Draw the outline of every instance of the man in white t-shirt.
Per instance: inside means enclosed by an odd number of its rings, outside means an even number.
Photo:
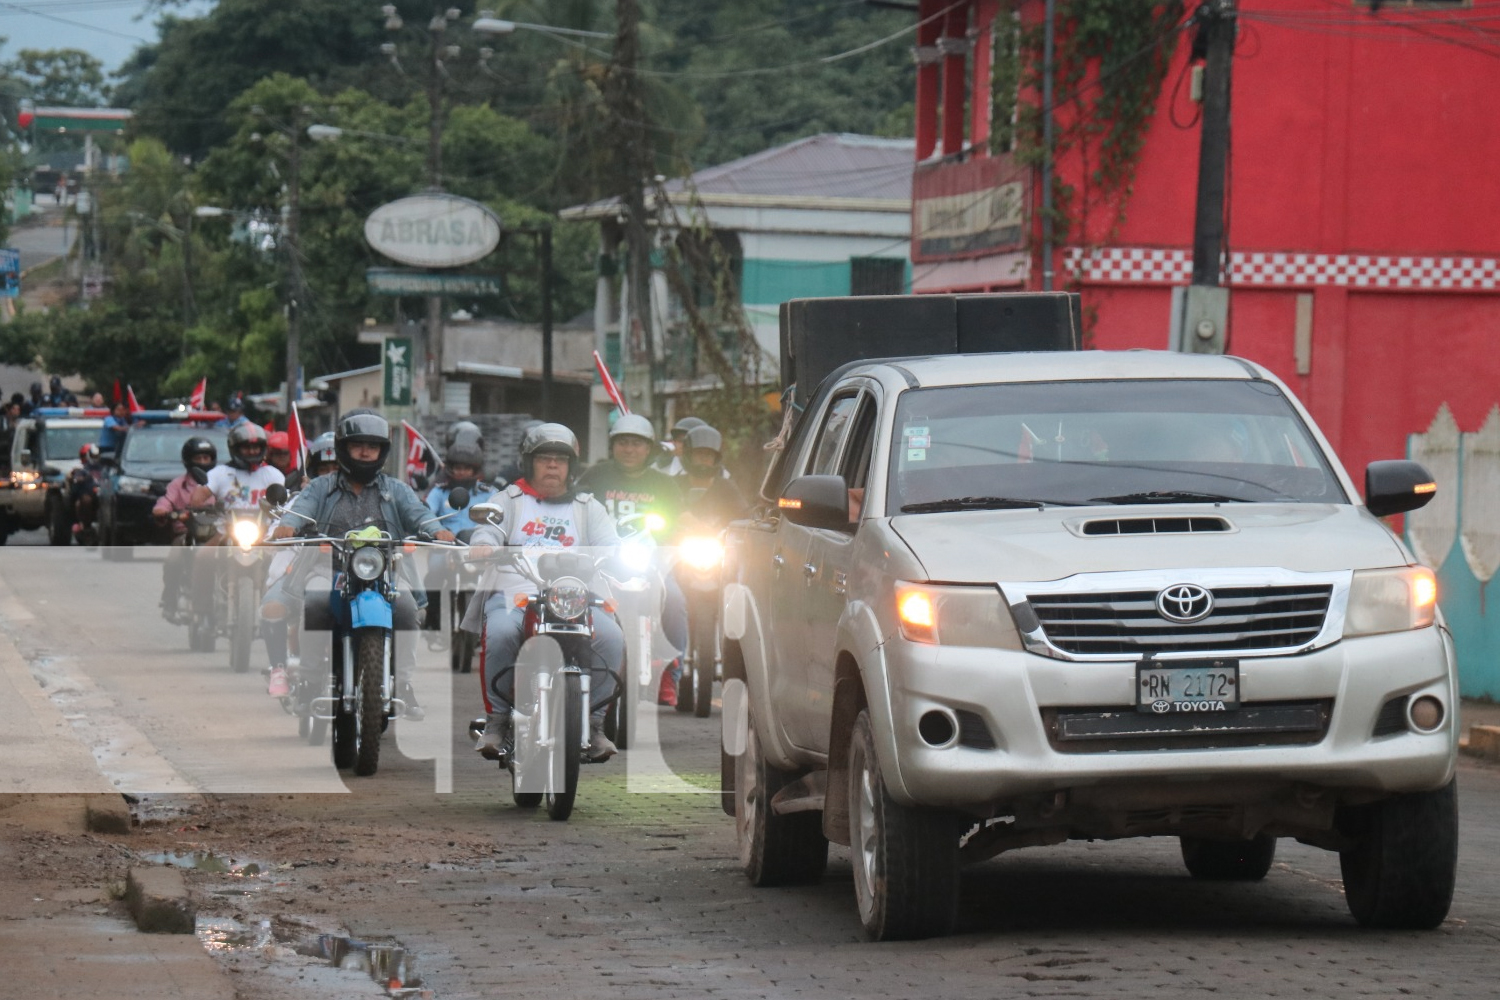
[[[504,514],[499,527],[484,525],[476,530],[470,543],[481,558],[491,547],[556,548],[615,546],[620,542],[615,523],[603,505],[589,494],[575,492],[573,484],[580,461],[577,437],[562,424],[547,423],[528,429],[521,443],[521,478],[477,508],[496,507]],[[483,582],[486,600],[472,602],[461,627],[485,637],[481,679],[488,722],[476,748],[485,756],[496,757],[507,740],[514,687],[514,665],[524,637],[524,612],[513,604],[516,593],[535,591],[534,583],[510,566],[493,570]],[[592,616],[595,665],[591,672],[591,721],[588,754],[591,760],[605,760],[617,750],[602,731],[605,711],[617,688],[617,673],[624,662],[624,635],[612,615],[600,611]]]

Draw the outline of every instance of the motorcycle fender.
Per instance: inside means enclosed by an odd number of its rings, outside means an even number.
[[[374,591],[363,591],[354,597],[350,603],[351,624],[353,628],[376,627],[390,629],[393,625],[393,617],[390,603]]]

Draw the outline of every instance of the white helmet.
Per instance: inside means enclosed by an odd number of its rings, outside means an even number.
[[[569,428],[559,423],[542,423],[528,429],[523,436],[520,448],[520,459],[523,476],[529,481],[533,474],[533,461],[536,454],[541,453],[563,454],[569,458],[569,478],[570,482],[577,469],[581,451],[577,438]]]
[[[644,416],[637,414],[626,414],[619,417],[609,433],[609,439],[611,443],[619,436],[635,436],[643,438],[654,444],[657,441],[654,428],[650,420]]]

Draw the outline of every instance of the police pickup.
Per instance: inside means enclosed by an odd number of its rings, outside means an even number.
[[[806,405],[768,474],[757,513],[728,531],[723,612],[725,808],[734,815],[743,870],[758,886],[815,881],[824,872],[829,841],[850,846],[859,919],[873,940],[939,936],[955,928],[961,866],[1016,848],[1098,838],[1176,836],[1187,871],[1198,879],[1258,881],[1268,873],[1279,837],[1338,852],[1348,908],[1362,926],[1431,929],[1448,913],[1456,871],[1457,682],[1452,638],[1436,605],[1435,579],[1381,518],[1422,507],[1436,487],[1419,464],[1374,461],[1360,491],[1300,402],[1270,371],[1240,358],[1144,351],[954,352],[1023,346],[1071,347],[1072,332],[1018,333],[1003,303],[935,348],[921,339],[945,322],[920,311],[977,309],[957,296],[945,305],[837,300],[783,310],[783,364],[833,369],[787,400]],[[928,356],[885,359],[865,356],[907,343]],[[841,337],[856,360],[834,367]]]

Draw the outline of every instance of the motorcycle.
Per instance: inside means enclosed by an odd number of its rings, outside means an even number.
[[[587,582],[599,567],[586,553],[563,550],[546,550],[537,555],[523,550],[503,556],[537,587],[536,593],[517,595],[516,604],[524,610],[523,641],[515,672],[515,697],[511,714],[513,742],[509,751],[496,755],[500,767],[511,772],[515,804],[528,809],[544,803],[550,819],[564,822],[573,812],[581,764],[590,762],[586,754],[589,740],[593,614],[613,614],[614,603],[592,590]],[[470,734],[477,740],[486,724],[482,717],[470,723]],[[541,635],[555,640],[555,647],[529,641]],[[487,522],[498,526],[498,512],[490,512]]]
[[[266,511],[257,507],[190,511],[188,534],[192,545],[209,549],[193,557],[216,559],[211,593],[194,594],[189,622],[189,645],[194,650],[212,652],[220,635],[229,639],[229,666],[234,673],[244,673],[249,669],[251,648],[257,631],[259,606],[264,578],[259,545],[266,533]],[[226,544],[216,547],[208,544],[219,535],[226,539]],[[194,481],[200,480],[201,470],[195,470]]]
[[[406,711],[407,704],[397,693],[394,603],[406,583],[401,572],[404,559],[418,547],[454,548],[449,544],[417,539],[399,539],[371,525],[340,536],[301,536],[268,545],[317,546],[332,557],[327,572],[333,633],[326,657],[320,659],[320,669],[301,671],[288,698],[299,719],[299,732],[316,746],[332,728],[332,760],[338,769],[352,769],[356,776],[370,776],[378,771],[381,738],[390,721]],[[303,568],[303,579],[325,578],[319,567]],[[280,516],[299,516],[278,505],[273,511]],[[304,650],[309,645],[303,632]]]
[[[710,716],[714,681],[719,677],[718,618],[720,599],[720,572],[724,558],[724,547],[719,535],[694,534],[683,537],[678,549],[678,578],[687,599],[689,647],[685,652],[683,672],[678,684],[677,709],[681,713],[691,711],[698,719]]]
[[[621,750],[628,750],[637,731],[637,718],[642,702],[654,705],[659,677],[653,671],[657,642],[664,643],[659,625],[662,612],[663,592],[656,535],[665,529],[665,520],[656,513],[640,513],[621,518],[618,525],[621,539],[619,555],[606,573],[611,583],[626,644],[625,668],[619,695],[606,716],[605,733]]]

